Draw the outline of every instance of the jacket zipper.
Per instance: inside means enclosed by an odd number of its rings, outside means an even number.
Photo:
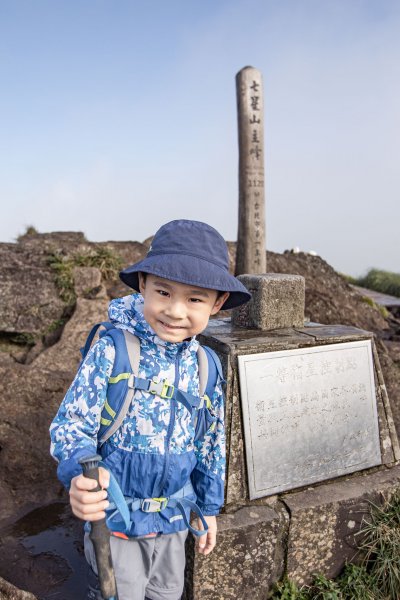
[[[165,459],[163,472],[162,477],[160,483],[160,490],[159,494],[161,495],[164,486],[167,478],[170,459],[169,448],[170,440],[172,436],[173,431],[175,422],[175,416],[176,408],[175,401],[171,400],[170,403],[170,418],[164,447],[165,449]],[[182,351],[182,349],[178,349],[175,361],[175,376],[174,385],[176,389],[178,387],[179,379],[179,366],[180,354]]]

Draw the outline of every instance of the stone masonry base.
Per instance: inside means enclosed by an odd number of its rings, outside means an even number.
[[[368,515],[369,503],[382,503],[400,489],[400,465],[380,471],[354,475],[297,492],[284,494],[271,506],[259,504],[240,508],[235,512],[218,516],[218,529],[217,546],[209,556],[205,557],[195,553],[193,540],[190,535],[187,544],[187,559],[185,589],[183,600],[265,600],[273,585],[285,574],[299,584],[310,583],[316,573],[321,573],[331,578],[336,576],[348,561],[357,560],[356,539],[364,517]]]

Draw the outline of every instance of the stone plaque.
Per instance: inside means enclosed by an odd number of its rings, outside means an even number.
[[[250,500],[357,471],[380,464],[381,459],[371,340],[360,341],[307,348],[238,356]]]

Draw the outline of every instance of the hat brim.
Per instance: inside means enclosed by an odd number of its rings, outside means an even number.
[[[224,292],[229,292],[229,296],[220,310],[231,309],[243,304],[251,299],[251,295],[241,282],[226,270],[213,263],[201,258],[179,254],[158,254],[149,256],[120,272],[120,278],[127,285],[139,292],[139,272],[149,273],[169,280],[194,286]]]

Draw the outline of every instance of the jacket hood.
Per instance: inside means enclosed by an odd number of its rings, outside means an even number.
[[[199,344],[195,337],[179,343],[174,343],[162,340],[154,331],[144,318],[143,311],[144,300],[141,294],[136,293],[124,297],[112,300],[109,305],[108,315],[111,322],[118,328],[125,329],[129,331],[142,340],[154,345],[165,348],[165,351],[171,354],[175,354],[179,350],[181,351],[186,348],[190,351],[197,351]]]

